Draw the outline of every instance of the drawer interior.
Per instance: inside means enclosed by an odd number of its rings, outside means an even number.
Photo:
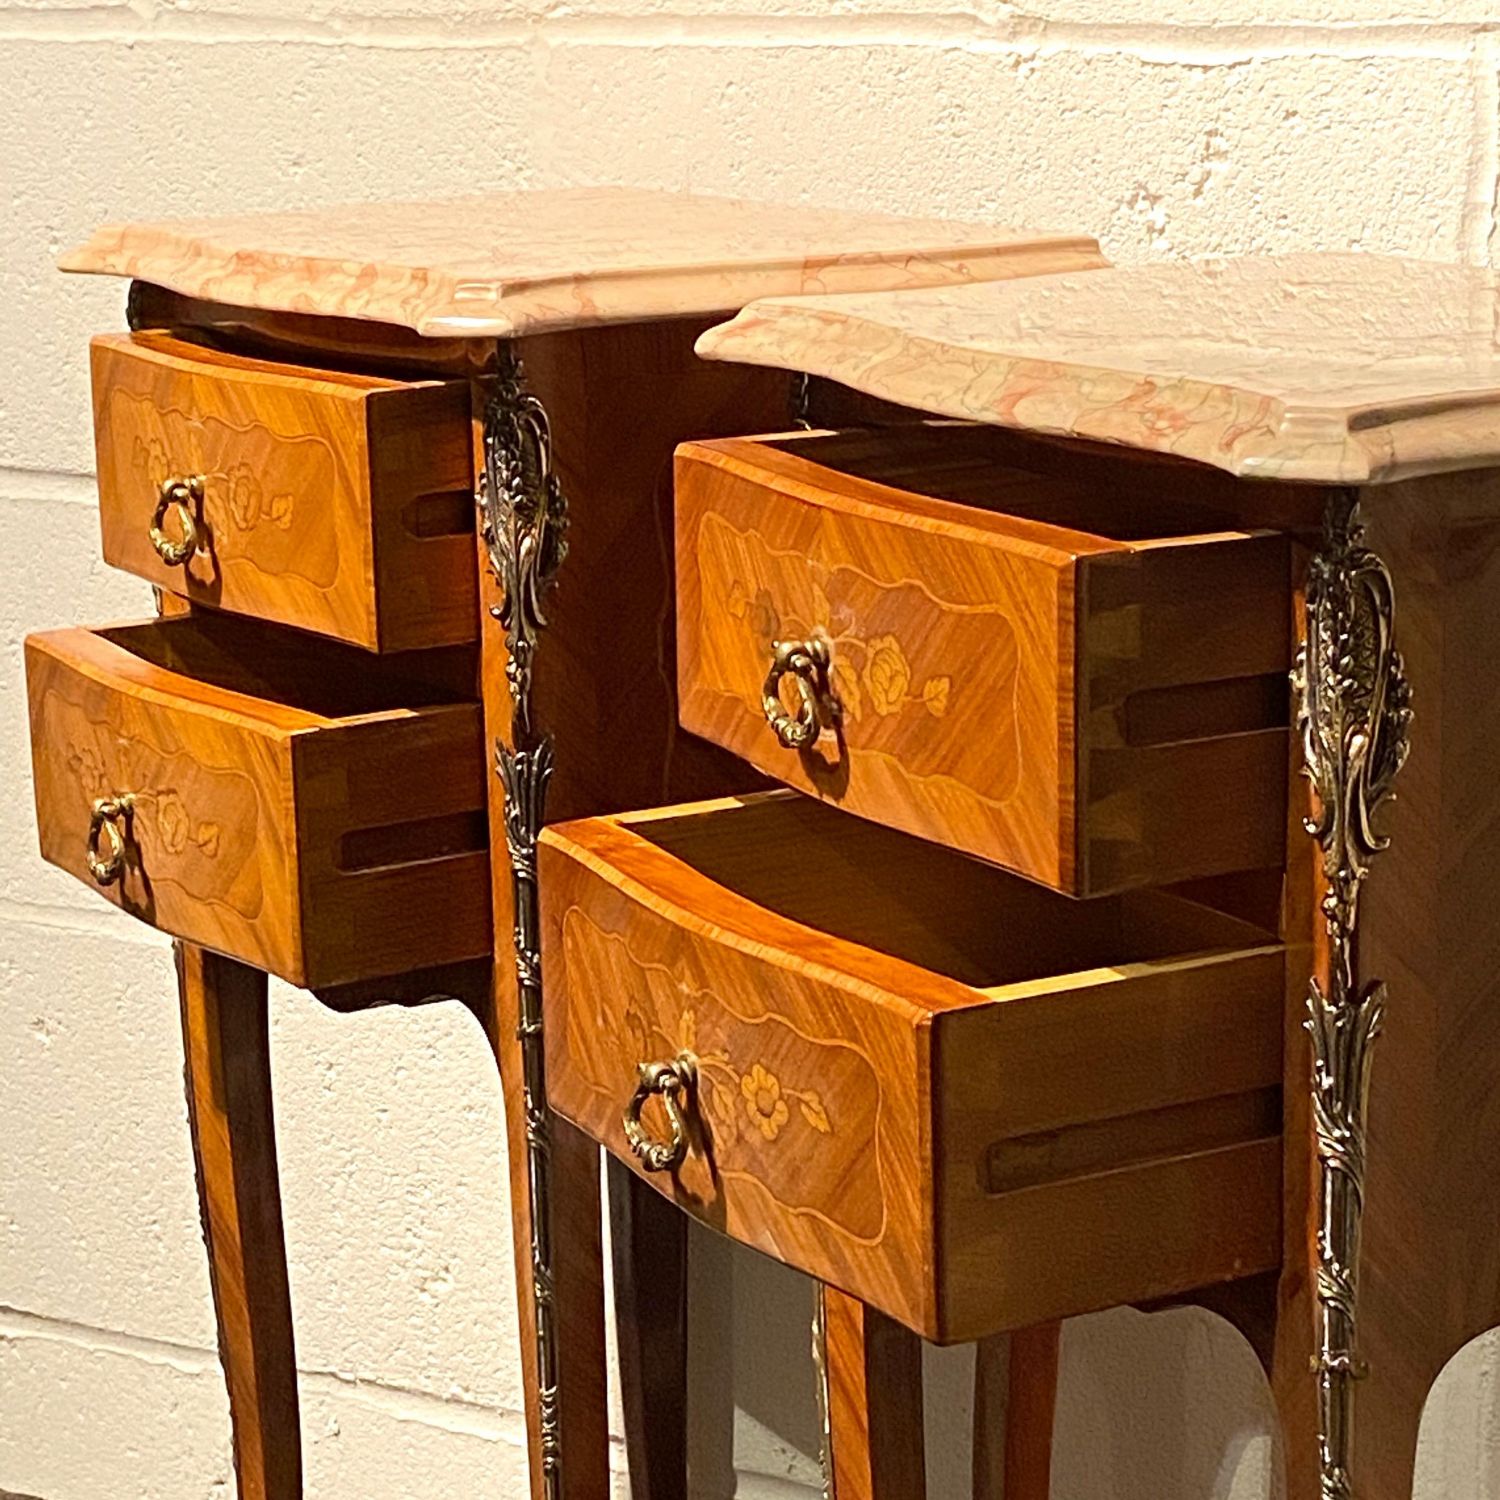
[[[1143,890],[1084,900],[1068,897],[950,850],[845,814],[800,794],[777,792],[622,817],[633,832],[752,905],[745,909],[749,937],[755,937],[753,909],[762,908],[825,933],[945,975],[996,1000],[1041,979],[1057,989],[1059,976],[1088,974],[1092,983],[1138,966],[1224,949],[1260,946],[1276,940],[1259,927],[1167,892]]]
[[[407,654],[379,655],[296,631],[200,611],[192,615],[129,623],[101,628],[93,633],[144,663],[209,686],[265,700],[328,720],[473,700],[473,654],[468,648],[447,648]]]
[[[1015,442],[987,427],[953,423],[926,423],[903,427],[785,435],[764,441],[764,446],[853,479],[1121,543],[1180,538],[1223,531],[1230,524],[1223,512],[1193,493],[1190,483],[1179,471],[1163,468],[1158,488],[1133,488],[1127,501],[1118,489],[1061,473],[1042,473],[1017,464]]]

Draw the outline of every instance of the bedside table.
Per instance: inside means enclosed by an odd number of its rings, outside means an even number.
[[[265,973],[277,973],[341,1007],[458,993],[486,1028],[504,1084],[534,1495],[595,1497],[608,1485],[597,1148],[548,1108],[535,846],[544,821],[745,789],[756,780],[731,754],[679,732],[671,664],[670,453],[682,439],[764,429],[786,420],[787,376],[699,363],[691,346],[707,325],[756,295],[888,289],[1101,265],[1093,240],[623,190],[592,189],[109,228],[63,260],[64,269],[131,277],[130,335],[104,335],[92,349],[104,556],[162,591],[163,619],[34,637],[27,648],[42,852],[178,940],[190,1108],[243,1500],[289,1500],[302,1492],[294,1356],[277,1187],[267,1048]],[[630,1463],[641,1496],[683,1494],[683,1229],[679,1217],[617,1168],[612,1191]],[[483,511],[476,569],[475,478]]]
[[[684,723],[797,790],[563,825],[543,834],[545,952],[563,1023],[547,1037],[556,1104],[688,1212],[862,1297],[929,1337],[960,1338],[1110,1304],[1198,1300],[1237,1322],[1263,1360],[1284,1420],[1291,1500],[1382,1500],[1410,1494],[1420,1416],[1432,1380],[1461,1345],[1500,1322],[1500,1237],[1495,1231],[1500,1011],[1493,995],[1500,865],[1487,841],[1496,803],[1494,603],[1500,583],[1500,277],[1486,270],[1350,255],[1305,255],[1052,276],[1031,283],[759,302],[699,342],[707,358],[794,370],[946,422],[686,445],[678,464],[679,682]]]

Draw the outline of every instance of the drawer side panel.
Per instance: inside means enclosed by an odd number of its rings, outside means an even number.
[[[937,1018],[938,1202],[943,1338],[961,1339],[1164,1295],[1270,1268],[1278,1262],[1284,950],[1275,946],[1135,967],[1119,978],[1065,992],[1031,995]]]
[[[334,985],[485,956],[492,950],[483,726],[479,704],[453,704],[335,726],[298,736],[293,745],[294,792],[301,871],[300,905],[308,986]]]
[[[466,383],[449,382],[373,393],[368,402],[371,505],[380,649],[397,651],[476,641],[479,631],[470,393]]]
[[[1226,535],[1085,559],[1079,568],[1078,819],[1080,886],[1090,894],[1176,882],[1239,870],[1277,868],[1283,863],[1288,750],[1291,587],[1290,547],[1285,535]]]

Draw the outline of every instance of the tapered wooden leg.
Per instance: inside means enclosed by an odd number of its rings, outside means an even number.
[[[614,1158],[607,1156],[618,1358],[632,1500],[687,1500],[687,1359],[686,1316],[688,1220],[684,1214]]]
[[[1004,1376],[1007,1392],[1004,1426],[1004,1489],[980,1490],[976,1465],[975,1500],[997,1500],[1002,1493],[1005,1500],[1049,1500],[1051,1485],[1052,1445],[1058,1383],[1061,1324],[1052,1322],[1010,1334]],[[981,1344],[976,1372],[976,1460],[980,1450],[979,1423],[983,1407],[979,1398],[978,1374],[986,1370],[985,1345]]]
[[[295,1357],[276,1158],[269,1060],[267,978],[262,972],[193,945],[177,943],[176,952],[186,1067],[186,1089],[204,1233],[208,1251],[221,1355],[229,1393],[239,1500],[301,1500],[302,1474]]]
[[[1008,1336],[997,1336],[979,1341],[975,1348],[974,1393],[972,1427],[973,1454],[972,1475],[973,1500],[1005,1500],[1009,1493],[1006,1471],[1007,1448],[1009,1437],[1007,1412],[1010,1380],[1010,1345]]]
[[[830,1287],[825,1287],[823,1319],[828,1382],[830,1465],[834,1500],[922,1500],[926,1493],[921,1340],[916,1335],[872,1308]]]
[[[608,1438],[598,1146],[560,1117],[548,1116],[557,1382],[555,1413],[547,1411],[540,1390],[527,1129],[520,1044],[516,1034],[515,967],[508,920],[498,922],[495,999],[488,1030],[502,1080],[509,1158],[511,1225],[515,1260],[520,1349],[533,1500],[544,1500],[542,1423],[554,1419],[564,1447],[558,1487],[564,1500],[603,1500],[609,1493]],[[509,894],[497,871],[496,912],[508,910]]]

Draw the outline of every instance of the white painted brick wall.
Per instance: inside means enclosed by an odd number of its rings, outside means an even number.
[[[0,516],[0,827],[0,1238],[0,1489],[55,1500],[224,1500],[232,1493],[226,1409],[197,1229],[170,964],[164,945],[40,864],[34,848],[18,644],[26,628],[145,612],[147,591],[98,562],[86,396],[85,337],[121,323],[121,288],[54,275],[53,256],[102,219],[611,180],[1098,232],[1119,262],[1221,251],[1359,247],[1483,261],[1493,255],[1500,128],[1495,0],[552,0],[0,0]],[[274,1053],[286,1218],[301,1357],[308,1494],[318,1500],[431,1500],[520,1494],[523,1463],[498,1089],[481,1039],[456,1007],[338,1017],[281,988],[274,995]],[[1066,1336],[1055,1500],[1267,1500],[1278,1493],[1276,1444],[1265,1387],[1245,1346],[1206,1316],[1117,1313],[1070,1324]],[[706,1238],[695,1248],[694,1453],[704,1499],[807,1496],[816,1472],[804,1281]],[[1446,1371],[1423,1441],[1420,1500],[1500,1498],[1496,1347],[1481,1341]],[[934,1500],[963,1494],[969,1357],[930,1351]]]

